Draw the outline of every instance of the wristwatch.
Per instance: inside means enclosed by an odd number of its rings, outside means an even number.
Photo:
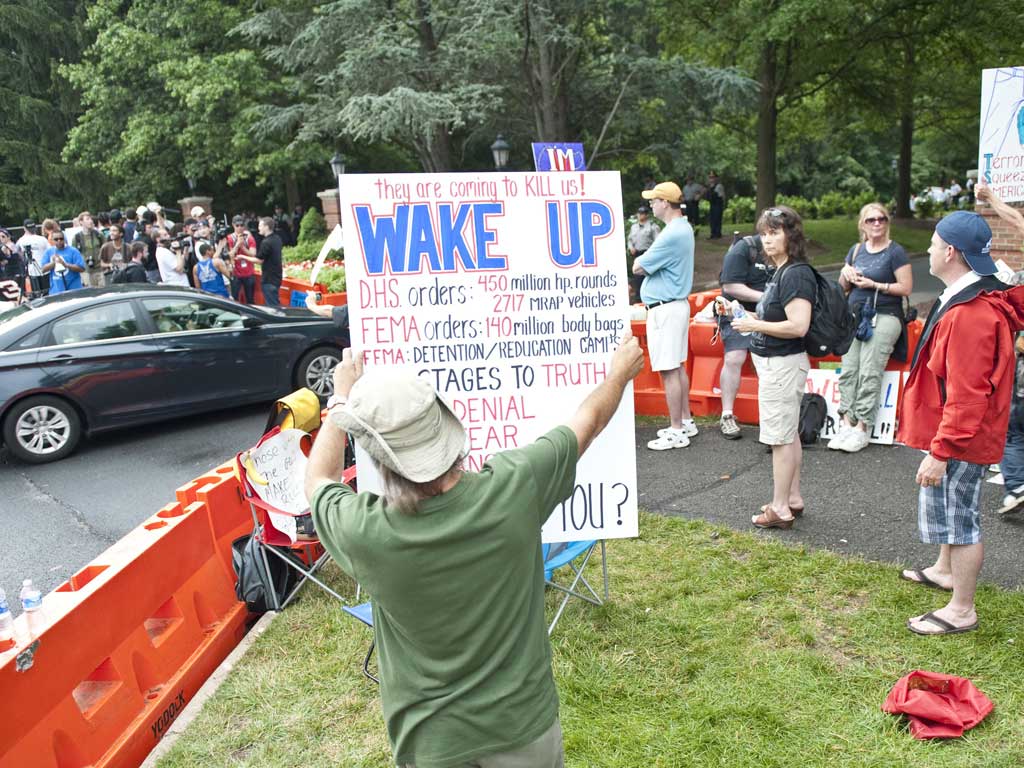
[[[335,407],[343,405],[347,403],[347,396],[335,394],[328,399],[326,406],[326,410],[329,411]]]

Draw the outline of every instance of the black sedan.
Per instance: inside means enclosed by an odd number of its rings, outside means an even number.
[[[155,285],[125,285],[99,289],[83,289],[39,300],[0,312],[0,425],[3,441],[14,456],[36,464],[61,459],[73,451],[82,435],[268,400],[307,386],[324,399],[332,393],[332,372],[348,342],[348,332],[305,309],[250,307],[186,288]]]

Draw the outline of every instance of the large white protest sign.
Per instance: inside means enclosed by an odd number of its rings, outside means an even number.
[[[625,270],[620,182],[618,172],[550,173],[347,175],[340,178],[352,347],[365,352],[366,365],[409,369],[433,383],[452,405],[468,431],[466,468],[475,472],[496,452],[524,446],[568,419],[586,395],[605,379],[613,350],[628,326],[629,311]],[[553,511],[542,532],[545,542],[629,537],[638,535],[632,387],[609,425],[580,462],[573,496]],[[365,489],[363,461],[359,466],[360,486]]]
[[[1024,67],[1005,67],[983,70],[982,77],[979,149],[979,175],[1003,201],[1024,201]]]
[[[897,405],[901,371],[884,371],[882,375],[880,398],[871,435],[870,442],[878,444],[893,444],[895,434]],[[828,411],[823,429],[820,434],[820,439],[829,440],[838,432],[839,422],[839,369],[812,369],[808,375],[806,391],[822,395],[825,400]]]

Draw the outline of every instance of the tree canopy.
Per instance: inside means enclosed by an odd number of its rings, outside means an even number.
[[[756,194],[758,206],[769,205],[778,193],[816,197],[832,190],[857,195],[871,189],[904,203],[919,186],[961,175],[975,163],[981,68],[1021,63],[1022,45],[1016,33],[1024,11],[1014,0],[853,0],[831,3],[803,0],[503,0],[224,0],[0,0],[0,84],[6,109],[0,133],[0,220],[156,199],[175,200],[193,186],[236,208],[312,202],[314,193],[333,183],[326,160],[340,150],[353,171],[484,170],[491,166],[489,146],[499,132],[513,144],[513,167],[530,167],[530,141],[583,141],[591,167],[621,170],[626,190],[638,188],[646,176],[683,177],[716,169],[732,193]]]

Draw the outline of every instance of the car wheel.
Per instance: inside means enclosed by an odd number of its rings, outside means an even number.
[[[70,454],[78,444],[82,434],[81,423],[78,413],[68,402],[52,396],[35,396],[19,402],[10,410],[3,424],[3,440],[13,455],[24,462],[33,463],[43,463],[59,460]]]
[[[333,394],[333,372],[341,357],[340,351],[329,347],[319,347],[308,352],[300,360],[297,368],[296,387],[307,387],[316,393],[324,401]]]

